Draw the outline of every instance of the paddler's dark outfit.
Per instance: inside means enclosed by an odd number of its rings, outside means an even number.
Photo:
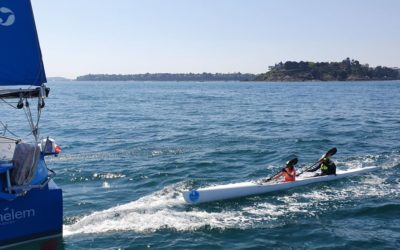
[[[323,158],[319,164],[314,168],[307,171],[308,172],[313,172],[319,170],[317,169],[321,169],[321,174],[319,175],[336,175],[336,166],[334,162],[328,158]]]

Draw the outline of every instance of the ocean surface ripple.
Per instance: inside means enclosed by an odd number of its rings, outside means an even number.
[[[68,249],[254,249],[272,248],[331,249],[400,249],[400,81],[389,82],[277,83],[236,82],[49,82],[51,92],[41,119],[41,134],[55,138],[63,150],[59,157],[48,160],[48,166],[57,172],[56,183],[64,189],[64,231],[63,248]],[[276,173],[285,161],[293,157],[299,157],[299,167],[309,166],[331,147],[338,147],[338,152],[334,158],[339,168],[344,169],[380,166],[381,170],[367,175],[344,179],[329,183],[322,183],[269,194],[193,206],[185,204],[181,192],[188,189],[226,183],[232,183],[262,178]],[[3,116],[10,125],[18,118]]]

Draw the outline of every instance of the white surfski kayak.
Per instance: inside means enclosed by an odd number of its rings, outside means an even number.
[[[232,184],[219,185],[215,186],[185,191],[183,193],[184,198],[187,203],[195,204],[230,199],[253,195],[263,194],[265,193],[289,189],[295,187],[301,186],[314,183],[330,181],[352,176],[364,174],[379,169],[379,167],[374,166],[372,167],[368,167],[343,171],[337,170],[337,175],[330,175],[313,177],[311,176],[301,176],[296,178],[296,181],[292,182],[271,182],[263,183],[260,181],[251,181]]]

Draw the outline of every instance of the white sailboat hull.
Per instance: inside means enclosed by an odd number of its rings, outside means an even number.
[[[330,181],[356,175],[364,174],[378,169],[380,167],[366,167],[361,169],[355,169],[344,171],[337,171],[337,175],[329,175],[313,177],[298,177],[296,181],[292,182],[278,182],[280,183],[272,182],[265,183],[257,182],[244,182],[232,184],[221,185],[197,189],[198,190],[183,191],[183,197],[187,203],[195,204],[230,199],[253,195],[257,195],[276,191],[285,190],[314,183]]]

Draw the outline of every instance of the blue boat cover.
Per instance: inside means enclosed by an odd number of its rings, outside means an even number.
[[[31,4],[30,0],[1,0],[0,3],[0,85],[34,85],[39,86],[46,82],[46,77],[39,43]]]

